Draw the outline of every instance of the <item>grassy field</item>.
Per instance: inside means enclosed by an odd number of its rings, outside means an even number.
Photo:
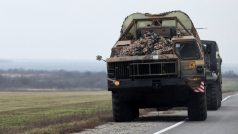
[[[14,134],[18,133],[31,134],[58,134],[63,133],[78,132],[86,128],[91,128],[104,122],[111,121],[111,97],[110,92],[104,91],[90,92],[86,92],[80,91],[82,92],[0,92],[0,134]],[[238,80],[234,79],[223,79],[223,92],[238,91]]]
[[[223,92],[227,92],[238,91],[238,79],[225,79],[224,77],[222,87]]]
[[[98,124],[105,121],[111,120],[111,97],[110,92],[104,91],[98,92],[0,92],[0,132],[5,134],[10,133],[24,133],[29,134],[33,133],[48,134],[68,133],[73,132],[80,131],[86,127],[93,127]]]

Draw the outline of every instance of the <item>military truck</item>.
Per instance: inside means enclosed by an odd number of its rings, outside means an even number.
[[[132,121],[139,116],[139,109],[146,108],[155,108],[159,110],[164,110],[176,107],[186,107],[188,111],[188,119],[194,121],[201,121],[207,119],[207,109],[216,110],[221,106],[221,86],[222,82],[221,73],[221,60],[216,42],[212,41],[201,41],[197,31],[188,15],[181,11],[173,11],[159,14],[151,14],[135,13],[128,16],[123,23],[119,39],[112,48],[110,58],[106,59],[107,64],[108,86],[108,90],[112,91],[113,119],[117,122]],[[99,55],[98,60],[103,59]]]
[[[214,41],[203,40],[200,42],[202,42],[204,49],[204,59],[206,67],[206,86],[207,104],[207,109],[210,110],[216,110],[221,107],[222,95],[222,78],[221,69],[222,59],[220,55],[218,46],[216,42]]]

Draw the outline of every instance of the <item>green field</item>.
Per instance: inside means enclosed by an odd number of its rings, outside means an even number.
[[[59,133],[66,133],[78,131],[88,127],[92,127],[104,121],[111,119],[111,97],[110,92],[103,91],[99,92],[0,92],[0,133],[42,133],[46,134]]]
[[[106,91],[89,92],[85,92],[81,91],[82,92],[0,92],[0,134],[14,134],[18,133],[35,134],[54,134],[63,133],[78,132],[86,128],[91,128],[102,123],[107,121],[111,121],[111,93]],[[223,79],[223,92],[238,91],[238,80],[230,79]]]
[[[238,91],[238,79],[223,79],[223,81],[222,88],[223,92],[229,92]]]

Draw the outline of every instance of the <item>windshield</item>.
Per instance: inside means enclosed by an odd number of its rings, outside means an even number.
[[[181,57],[183,59],[199,59],[200,57],[199,49],[198,48],[197,43],[193,42],[178,42],[180,43],[176,43],[175,46],[176,52],[180,58]]]

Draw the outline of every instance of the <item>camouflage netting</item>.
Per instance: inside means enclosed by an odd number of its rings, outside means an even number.
[[[165,38],[160,36],[156,33],[151,31],[146,31],[144,35],[139,39],[132,42],[132,44],[128,46],[124,46],[118,53],[117,51],[118,56],[128,56],[151,55],[149,54],[155,55],[168,54],[172,54],[173,52],[173,44],[171,40],[169,39],[165,39]]]

